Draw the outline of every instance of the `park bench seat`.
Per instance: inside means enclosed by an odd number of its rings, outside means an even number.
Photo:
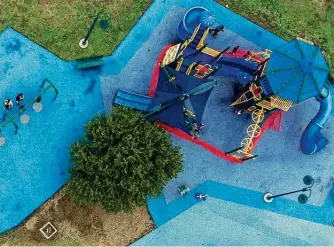
[[[77,60],[77,68],[80,69],[90,68],[100,66],[104,63],[103,61],[103,57],[101,56],[97,57],[91,57]]]

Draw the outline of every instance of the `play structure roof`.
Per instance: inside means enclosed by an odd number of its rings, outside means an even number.
[[[295,103],[299,103],[320,94],[328,77],[329,68],[320,48],[310,43],[307,43],[300,40],[292,40],[286,44],[275,49],[272,53],[266,69],[266,75],[270,85],[274,93],[275,94],[281,97],[292,101]]]
[[[201,123],[205,107],[208,99],[214,86],[216,85],[216,81],[204,79],[200,79],[193,77],[174,71],[172,71],[174,77],[176,78],[173,82],[169,81],[169,77],[164,73],[163,68],[161,68],[160,75],[155,97],[149,107],[148,113],[152,113],[151,119],[160,121],[188,132],[190,131],[189,125],[185,123],[189,120],[185,114],[185,110],[191,110],[194,115],[194,122]]]

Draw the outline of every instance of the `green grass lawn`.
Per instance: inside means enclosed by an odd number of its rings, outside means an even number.
[[[24,34],[37,43],[45,47],[65,60],[71,60],[94,55],[109,55],[126,35],[152,1],[150,0],[14,0],[0,0],[0,32],[9,26]],[[95,28],[90,38],[91,45],[85,50],[78,47],[79,40],[85,36],[93,20],[99,11],[103,11],[103,18],[110,18],[111,27],[106,32],[99,28]]]
[[[120,0],[116,1],[106,0],[18,0],[14,1],[0,0],[0,32],[10,25],[33,40],[66,60],[70,60],[95,55],[108,55],[113,51],[150,4],[152,0]],[[334,0],[216,0],[223,5],[228,4],[231,9],[287,40],[300,36],[317,44],[323,49],[333,71],[334,69]],[[79,40],[84,37],[97,13],[102,10],[105,17],[110,18],[111,26],[106,32],[96,27],[90,39],[91,44],[87,49],[83,50],[78,47]]]
[[[151,0],[0,0],[0,32],[10,26],[59,56],[65,60],[71,60],[96,55],[109,55],[124,38],[151,2]],[[224,5],[228,4],[230,8],[239,14],[262,26],[281,37],[285,39],[290,40],[298,36],[318,44],[324,51],[333,72],[334,70],[334,0],[215,0]],[[111,25],[108,30],[104,31],[97,27],[89,40],[91,44],[86,50],[78,48],[78,41],[85,36],[94,18],[99,11],[103,11],[103,18],[110,18]],[[22,240],[29,245],[29,239],[22,228],[13,231],[17,238],[23,231]],[[119,242],[114,242],[119,245]]]
[[[279,36],[287,40],[295,39],[298,36],[317,44],[322,48],[331,67],[331,70],[334,71],[334,0],[216,0],[223,5],[227,5],[234,11],[269,30]]]

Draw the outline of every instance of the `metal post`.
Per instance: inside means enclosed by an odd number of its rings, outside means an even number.
[[[226,154],[234,153],[235,152],[242,149],[244,147],[239,147],[237,148],[225,153]]]
[[[18,131],[18,127],[13,118],[11,117],[6,113],[5,113],[3,117],[3,121],[4,120],[7,118],[5,117],[9,118],[10,121],[8,121],[0,127],[0,131],[2,131],[2,129],[6,127],[9,123],[13,123],[13,124],[15,128],[15,133],[16,135]]]
[[[259,66],[264,64],[270,60],[270,57],[266,59],[259,64]]]
[[[155,109],[149,112],[142,117],[145,118],[149,116],[155,114],[153,113],[159,112],[163,109],[172,105],[179,101],[183,101],[179,98],[181,97],[177,97],[173,100],[168,101],[168,103],[166,104],[163,103],[162,105],[161,103],[158,109]]]
[[[252,155],[252,156],[245,158],[241,159],[242,161],[246,161],[250,159],[254,159],[259,155]]]
[[[216,62],[221,58],[224,53],[230,49],[229,45],[228,47],[227,47],[213,58],[209,63],[210,64],[214,62]]]
[[[176,80],[175,76],[171,75],[169,71],[168,72],[168,67],[164,66],[162,66],[164,72],[168,78],[169,80],[173,85],[173,86],[179,90],[180,90],[180,87],[174,83],[175,78]]]
[[[311,189],[314,184],[314,179],[310,176],[308,175],[303,178],[303,180],[304,184],[309,186],[302,188],[302,189],[284,193],[273,195],[270,193],[269,192],[265,193],[263,198],[265,202],[269,203],[273,201],[274,198],[283,196],[296,193],[301,192],[309,191],[310,194],[307,196],[304,194],[299,195],[298,200],[300,203],[305,204],[310,196],[311,196],[312,190],[313,189]]]
[[[79,43],[79,46],[82,48],[86,48],[88,45],[88,39],[92,32],[96,24],[101,13],[100,11],[97,16],[95,18],[87,34],[84,39],[81,39]]]
[[[311,189],[305,188],[302,189],[290,192],[279,194],[271,196],[266,197],[269,199],[270,199],[283,196],[286,195],[292,194],[300,192],[308,191]]]
[[[41,88],[45,85],[45,81],[46,83],[47,81],[54,90],[56,94],[53,100],[54,102],[57,97],[59,92],[58,91],[54,84],[48,79],[46,77],[43,81],[42,86],[41,84]]]

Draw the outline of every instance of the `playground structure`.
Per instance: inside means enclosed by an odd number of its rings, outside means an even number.
[[[15,120],[21,132],[19,132],[15,137],[10,133],[15,130],[9,124],[10,128],[4,129],[2,135],[6,137],[11,144],[2,148],[2,152],[3,160],[11,165],[3,165],[1,170],[5,183],[2,183],[5,188],[2,198],[4,209],[4,223],[6,220],[6,225],[2,224],[1,231],[9,229],[21,222],[28,214],[38,207],[54,193],[60,188],[56,186],[64,185],[59,180],[64,178],[64,170],[66,174],[67,166],[67,158],[62,160],[62,154],[67,153],[68,147],[71,143],[77,140],[82,132],[80,127],[79,136],[76,131],[77,126],[83,126],[84,122],[88,121],[89,117],[88,118],[89,113],[85,115],[84,109],[92,109],[90,114],[95,114],[98,109],[110,108],[110,101],[105,102],[105,108],[101,103],[101,108],[98,108],[100,100],[98,93],[92,96],[90,95],[82,99],[81,95],[84,95],[85,87],[89,82],[90,77],[84,78],[82,77],[83,71],[77,69],[73,69],[73,62],[69,63],[61,62],[60,64],[55,62],[57,58],[52,59],[52,55],[47,57],[49,62],[43,64],[43,67],[31,73],[30,67],[39,68],[36,64],[36,60],[32,59],[34,56],[29,57],[28,61],[24,63],[24,67],[16,66],[14,63],[14,68],[25,68],[20,70],[25,72],[26,78],[32,78],[27,75],[34,75],[34,78],[45,78],[43,76],[47,75],[52,81],[57,82],[56,86],[62,92],[57,99],[58,104],[53,104],[52,111],[45,110],[42,114],[34,114],[31,109],[32,105],[26,111],[33,121],[34,116],[38,118],[38,121],[31,122],[31,124],[27,126],[21,125],[19,118],[20,116],[16,117]],[[259,159],[255,160],[252,166],[244,167],[246,170],[237,169],[233,166],[228,166],[224,160],[219,160],[205,151],[200,149],[192,144],[187,144],[182,141],[178,143],[182,146],[182,151],[185,155],[185,159],[188,164],[184,169],[192,169],[186,175],[178,176],[179,180],[175,182],[165,189],[164,192],[165,198],[161,198],[161,201],[167,203],[171,200],[167,192],[172,189],[175,195],[175,185],[182,184],[186,181],[191,180],[191,175],[211,170],[212,172],[205,177],[202,173],[203,178],[200,182],[195,181],[188,184],[192,189],[192,192],[196,190],[196,185],[207,179],[216,179],[221,183],[229,184],[227,177],[231,177],[231,180],[237,178],[241,181],[245,181],[245,183],[236,184],[236,186],[243,188],[248,188],[247,191],[251,194],[243,194],[238,191],[226,186],[219,187],[212,187],[210,191],[219,191],[223,200],[226,200],[226,197],[235,198],[238,204],[238,198],[258,198],[258,191],[261,191],[261,187],[255,187],[249,188],[248,185],[256,183],[255,180],[259,183],[267,185],[264,179],[258,179],[249,172],[252,167],[262,167],[260,177],[271,177],[268,171],[266,175],[264,170],[271,171],[277,171],[279,163],[284,164],[288,163],[290,167],[294,167],[297,169],[289,169],[289,174],[295,173],[304,174],[310,174],[299,169],[295,164],[301,164],[309,157],[302,157],[303,161],[297,159],[291,159],[289,154],[284,153],[283,145],[278,147],[275,151],[279,152],[283,150],[282,157],[285,156],[285,159],[276,161],[271,159],[270,155],[265,155]],[[134,58],[124,58],[124,65],[129,64],[128,70],[125,66],[118,70],[124,72],[121,74],[122,80],[121,84],[109,83],[113,80],[104,81],[115,86],[106,91],[115,95],[118,88],[127,89],[129,92],[122,90],[118,91],[115,103],[120,104],[128,104],[129,107],[133,107],[133,104],[137,104],[136,108],[142,107],[142,111],[147,112],[156,95],[148,94],[148,96],[131,94],[130,91],[146,94],[142,92],[147,88],[147,83],[143,82],[143,87],[139,89],[140,83],[141,80],[128,85],[130,76],[129,70],[136,71],[136,64],[139,64],[138,60],[142,59],[141,54],[145,54],[141,49],[145,50],[146,47],[140,46],[139,50],[135,49],[131,49],[134,45],[129,45],[125,42],[126,49],[119,49],[114,55],[106,59],[111,59],[112,62],[116,60],[120,57],[120,53],[127,54],[127,53],[136,52]],[[296,214],[309,216],[312,215],[306,204],[305,208],[308,210],[302,211],[292,203],[283,201],[281,204],[286,204],[286,211],[281,208],[278,209],[280,214],[284,214],[286,212],[290,213],[292,207],[296,212]],[[153,50],[154,44],[160,38],[156,35],[166,26],[162,25],[153,29],[154,31],[150,37],[149,43],[143,43]],[[327,219],[331,219],[329,213],[323,214],[323,212],[332,212],[327,209],[320,210],[318,207],[313,207],[314,215],[320,215],[319,212],[321,213],[322,219],[327,218],[323,215],[328,215]],[[198,141],[203,137],[204,138],[211,131],[211,127],[206,124],[208,121],[204,119],[205,123],[204,134],[192,140],[193,142]],[[37,88],[40,85],[36,85],[36,88],[25,100],[24,105],[36,96],[39,91]],[[167,215],[166,210],[160,206],[156,208],[163,219]],[[267,150],[268,146],[270,151],[270,148],[267,137],[262,144],[261,142],[261,150]],[[47,52],[41,52],[42,48],[37,46],[36,49],[28,49],[31,54],[35,53],[32,51],[37,51],[41,54],[47,54]],[[219,134],[217,139],[214,141],[229,140],[225,136]],[[9,94],[19,91],[13,85],[8,88],[10,90]],[[34,203],[31,199],[31,195],[38,195],[39,201]],[[257,200],[242,200],[247,202],[251,201],[247,206],[253,206],[252,203],[256,206]],[[261,133],[263,133],[263,123],[267,123],[266,119],[266,115],[264,115],[263,121],[259,124],[262,130]],[[171,17],[167,16],[166,19],[161,20],[161,23],[169,22],[169,26],[174,25],[168,21]],[[10,78],[9,83],[18,81],[20,74],[14,78]],[[44,94],[42,102],[50,97],[50,101],[53,95],[49,95],[48,94]],[[268,140],[273,142],[277,140],[282,141],[286,139],[290,140],[294,138],[277,138],[273,140]],[[159,222],[155,220],[154,215],[150,208],[150,213],[157,226],[160,226]],[[131,44],[137,44],[136,36],[132,35]],[[52,69],[57,68],[54,74],[45,69],[49,66]],[[324,153],[310,158],[317,160],[317,156],[321,161]],[[18,111],[18,108],[10,110],[9,115],[12,115]],[[329,167],[326,160],[322,160],[322,167]],[[214,94],[220,91],[220,87],[216,86],[213,90]],[[72,99],[73,94],[79,97],[74,97],[75,106],[73,106],[72,101],[67,99]],[[141,25],[136,25],[136,30],[142,31],[143,29]],[[226,119],[224,113],[216,120],[222,120]],[[85,120],[79,122],[77,121],[72,122],[70,119],[84,119]],[[247,176],[253,180],[253,183],[249,182],[250,181],[244,178]],[[151,57],[157,55],[156,51],[150,53]],[[23,79],[23,83],[29,83],[30,79]],[[278,179],[277,177],[282,177],[283,173],[277,173],[281,174],[271,179]],[[172,203],[173,206],[180,208],[180,204]],[[161,70],[160,77],[165,76],[165,72]],[[291,141],[288,147],[292,149],[294,145]],[[213,177],[213,173],[220,174],[218,178]],[[21,202],[24,212],[18,208]],[[144,61],[151,66],[153,60],[149,61]],[[173,40],[160,37],[163,42],[167,40]],[[106,67],[110,68],[109,63],[107,63],[101,71]],[[169,72],[173,73],[172,69],[166,66]],[[268,166],[264,165],[260,166],[257,164],[262,164],[268,162]],[[179,8],[180,14],[185,9]],[[219,133],[223,132],[225,128],[222,127]],[[197,166],[198,163],[203,163],[203,166]],[[142,73],[143,77],[147,77],[146,73]],[[245,128],[244,132],[245,136],[248,135]],[[22,151],[22,155],[18,155],[18,151]],[[28,172],[20,172],[20,168]],[[7,170],[12,171],[11,174],[6,173]],[[212,97],[215,95],[211,95],[210,101],[213,102]],[[200,192],[206,193],[206,190],[200,190]],[[268,169],[269,166],[276,168],[274,169]],[[253,33],[257,33],[257,29],[254,29]],[[297,110],[297,114],[304,111]],[[224,103],[219,101],[213,104],[221,103],[220,104]],[[248,174],[243,177],[239,174]],[[227,84],[225,88],[233,85]],[[4,91],[3,95],[5,96],[8,94]],[[314,167],[309,165],[305,165],[305,167]],[[63,147],[59,152],[58,147]],[[71,73],[77,73],[71,77]],[[209,194],[210,198],[215,195]],[[171,9],[170,12],[175,11],[175,9]],[[193,200],[192,194],[190,194],[191,199]],[[240,22],[240,27],[244,23]],[[238,29],[234,31],[238,34]],[[129,73],[129,78],[125,75]],[[178,73],[174,73],[176,78]],[[241,75],[239,79],[244,79]],[[230,114],[234,114],[232,109]],[[203,159],[198,159],[198,157],[203,157]],[[320,173],[323,182],[324,181],[323,177]],[[21,189],[15,191],[13,191],[17,188]],[[314,219],[321,218],[315,216]],[[66,69],[62,70],[63,65]],[[207,111],[206,116],[210,115]],[[91,74],[87,72],[86,76]],[[299,154],[294,157],[300,157]],[[257,192],[252,193],[254,189]],[[17,216],[22,217],[19,220]],[[18,33],[15,37],[20,36]],[[118,80],[117,76],[114,81]],[[239,33],[243,33],[240,29]],[[47,82],[44,86],[48,86]],[[225,122],[223,126],[227,126]],[[231,131],[226,135],[230,135]],[[297,160],[294,164],[293,160]],[[210,166],[210,170],[206,168]],[[313,175],[313,171],[309,173]],[[277,208],[274,204],[273,208]],[[230,151],[230,148],[225,149]],[[324,169],[316,169],[319,170],[326,170]],[[277,191],[280,191],[274,186]],[[4,37],[7,39],[8,35]],[[109,70],[108,72],[104,74],[109,74]],[[81,83],[74,83],[80,81]],[[14,159],[10,160],[12,156]],[[317,177],[319,173],[314,176]],[[12,193],[17,191],[19,193]],[[174,215],[169,217],[176,217]],[[177,53],[178,49],[174,52]],[[55,158],[51,155],[54,154]],[[292,151],[296,153],[298,151]],[[24,36],[22,39],[25,40]],[[213,79],[209,77],[208,79]],[[326,180],[323,184],[327,182]]]
[[[26,105],[20,108],[19,111],[12,115],[7,114],[9,113],[4,113],[3,117],[3,121],[4,121],[0,126],[0,134],[2,130],[10,124],[14,124],[13,125],[15,128],[15,134],[17,134],[18,130],[18,126],[15,121],[16,117],[20,116],[28,107],[37,102],[38,103],[40,104],[41,98],[41,96],[45,93],[50,89],[52,89],[55,91],[55,95],[53,99],[54,102],[58,95],[58,91],[54,84],[49,80],[48,79],[44,79],[40,87],[42,90]],[[3,140],[3,145],[4,143],[4,138]],[[46,87],[45,84],[48,84]]]
[[[211,12],[201,7],[195,7],[188,11],[178,25],[177,34],[183,42],[169,47],[159,64],[159,78],[151,84],[151,97],[136,95],[123,91],[118,91],[114,103],[138,109],[145,112],[145,116],[160,123],[163,128],[186,139],[191,140],[177,131],[181,130],[193,139],[199,139],[198,130],[207,100],[215,84],[207,82],[215,77],[225,77],[237,82],[238,88],[235,93],[233,102],[229,106],[235,107],[237,113],[250,112],[252,121],[247,130],[247,136],[241,140],[240,147],[228,152],[221,152],[219,156],[234,162],[242,161],[256,157],[252,152],[256,144],[267,128],[280,129],[280,121],[283,113],[300,103],[314,97],[320,102],[320,110],[304,131],[300,144],[302,152],[306,154],[312,154],[319,151],[327,145],[328,141],[320,132],[325,126],[334,111],[332,105],[333,81],[330,76],[327,63],[320,49],[312,43],[301,39],[292,40],[283,46],[271,51],[267,49],[257,52],[242,49],[238,46],[233,48],[227,47],[221,51],[210,48],[206,41],[215,18]],[[199,92],[192,96],[193,91]],[[189,98],[190,103],[186,103]]]

